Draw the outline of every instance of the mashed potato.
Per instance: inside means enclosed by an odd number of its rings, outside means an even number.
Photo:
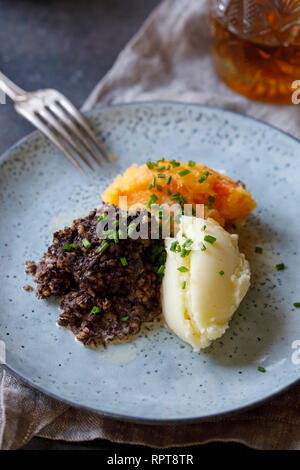
[[[188,343],[197,351],[208,346],[212,340],[220,337],[228,327],[229,321],[245,295],[250,285],[250,272],[249,265],[244,255],[239,252],[238,243],[238,235],[230,234],[212,219],[206,219],[184,216],[181,220],[180,229],[175,238],[166,239],[167,258],[162,288],[162,304],[164,319],[169,328],[184,341]]]

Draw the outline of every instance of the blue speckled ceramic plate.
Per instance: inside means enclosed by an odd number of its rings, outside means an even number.
[[[15,145],[1,160],[0,175],[0,251],[1,259],[0,282],[1,301],[0,316],[0,352],[5,342],[7,366],[31,385],[59,399],[106,414],[130,420],[161,422],[173,420],[198,420],[239,410],[256,404],[291,385],[300,378],[299,350],[300,330],[300,311],[293,307],[294,302],[299,302],[300,185],[300,143],[287,135],[262,123],[230,112],[193,105],[170,103],[142,103],[95,110],[87,114],[108,151],[120,155],[119,161],[85,177],[38,132]],[[148,328],[132,343],[109,346],[105,351],[88,349],[75,342],[70,333],[57,327],[58,307],[54,301],[37,300],[33,292],[24,292],[22,286],[33,281],[23,273],[25,261],[30,259],[39,260],[51,239],[53,231],[100,204],[100,194],[116,175],[134,162],[140,163],[163,156],[185,160],[194,159],[245,182],[259,205],[240,232],[240,247],[246,253],[252,268],[252,287],[233,319],[225,335],[208,349],[198,354],[163,327]],[[288,268],[283,271],[276,271],[275,265],[283,261]],[[254,253],[256,245],[264,248],[263,254]],[[258,372],[258,365],[266,368],[266,373]]]

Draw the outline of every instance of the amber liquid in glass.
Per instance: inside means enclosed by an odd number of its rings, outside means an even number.
[[[213,37],[213,54],[216,70],[221,79],[231,88],[251,99],[268,102],[279,103],[291,103],[291,99],[293,91],[292,82],[296,80],[300,80],[300,45],[278,46],[273,46],[258,44],[239,38],[237,35],[231,32],[216,19],[212,19]]]

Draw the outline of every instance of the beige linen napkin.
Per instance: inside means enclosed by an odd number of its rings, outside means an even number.
[[[138,33],[121,53],[112,69],[93,91],[84,106],[85,110],[98,105],[143,100],[171,100],[203,103],[236,111],[262,119],[296,136],[300,127],[300,113],[296,106],[283,106],[267,105],[249,101],[233,92],[217,79],[213,71],[209,50],[209,39],[205,0],[164,0],[152,14]],[[242,442],[254,448],[267,449],[300,449],[300,384],[268,403],[253,410],[211,422],[187,425],[157,426],[127,423],[104,417],[68,406],[32,389],[10,374],[4,367],[0,365],[0,449],[14,449],[20,447],[36,435],[52,439],[62,439],[68,441],[79,441],[100,438],[122,443],[135,443],[161,448],[205,443],[216,440]]]

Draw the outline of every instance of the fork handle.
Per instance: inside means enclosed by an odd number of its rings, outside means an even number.
[[[6,93],[13,101],[18,101],[25,92],[25,91],[16,85],[0,71],[0,89]]]

